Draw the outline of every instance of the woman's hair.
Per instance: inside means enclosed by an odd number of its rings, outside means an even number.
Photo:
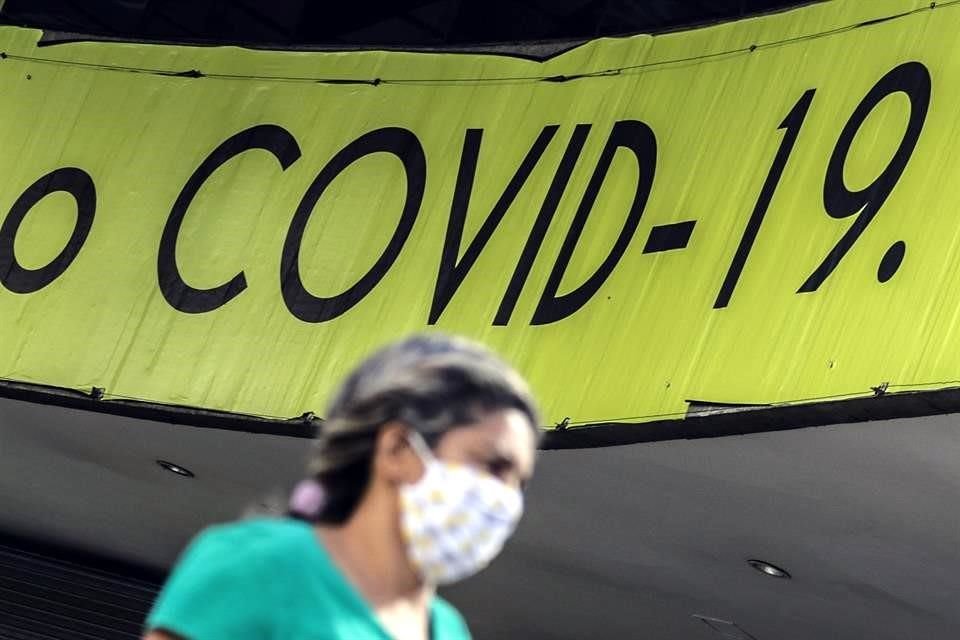
[[[349,519],[363,496],[369,482],[376,439],[382,426],[389,421],[399,421],[419,432],[431,447],[448,430],[475,422],[491,411],[515,408],[525,414],[538,437],[539,417],[528,387],[520,375],[487,349],[466,339],[438,334],[418,335],[385,347],[362,362],[347,378],[332,398],[308,464],[308,473],[322,488],[324,496],[322,506],[313,520],[329,524],[340,524]]]

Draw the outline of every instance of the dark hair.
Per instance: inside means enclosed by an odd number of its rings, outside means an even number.
[[[527,384],[515,371],[486,348],[465,339],[438,334],[427,334],[412,337],[382,349],[361,363],[333,396],[308,466],[308,474],[321,485],[325,495],[322,509],[312,520],[329,524],[341,524],[350,518],[363,496],[369,483],[373,453],[377,436],[384,423],[396,420],[416,429],[432,447],[447,430],[474,422],[490,411],[512,408],[524,412],[539,439],[539,417]]]

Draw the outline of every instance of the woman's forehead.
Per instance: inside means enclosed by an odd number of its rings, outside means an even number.
[[[444,439],[447,446],[459,448],[464,447],[479,448],[511,459],[517,465],[519,472],[527,474],[532,470],[535,451],[535,438],[529,419],[525,413],[517,409],[509,408],[485,413],[474,422],[451,431]]]

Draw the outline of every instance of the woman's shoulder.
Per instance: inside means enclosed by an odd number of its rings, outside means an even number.
[[[178,565],[204,566],[209,571],[218,571],[229,566],[235,578],[237,572],[248,573],[294,568],[302,562],[304,549],[314,541],[310,526],[303,522],[288,518],[257,518],[209,526],[194,537],[180,559]]]
[[[164,629],[186,638],[262,637],[265,629],[271,628],[273,611],[284,602],[290,590],[283,588],[287,581],[268,578],[278,575],[294,580],[298,578],[292,572],[297,547],[308,544],[310,537],[310,526],[299,522],[265,518],[210,526],[195,536],[181,556],[156,601],[147,622],[147,629]]]
[[[432,606],[432,615],[435,631],[433,636],[439,640],[470,640],[471,636],[464,618],[454,606],[442,598],[438,596],[433,599]]]
[[[204,562],[216,564],[221,560],[233,564],[239,563],[252,569],[261,566],[284,564],[287,558],[302,558],[303,549],[314,542],[312,530],[308,524],[291,518],[271,518],[263,517],[209,526],[196,535],[186,553],[196,559],[201,556]]]

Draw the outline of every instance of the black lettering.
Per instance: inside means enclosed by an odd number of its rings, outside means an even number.
[[[406,129],[391,127],[374,130],[358,138],[339,151],[322,169],[307,190],[294,215],[284,244],[281,261],[281,287],[285,304],[293,315],[304,322],[318,323],[331,320],[341,315],[354,306],[378,284],[398,257],[416,221],[424,194],[426,178],[426,159],[422,146],[415,134]],[[388,244],[376,262],[360,280],[342,293],[332,297],[318,297],[307,291],[300,276],[299,263],[303,235],[314,208],[325,190],[339,174],[352,164],[364,157],[379,152],[391,153],[400,159],[405,169],[407,184],[405,201],[399,222]]]
[[[816,292],[838,266],[872,221],[894,189],[905,170],[922,133],[931,98],[932,82],[929,71],[921,62],[909,62],[899,65],[883,76],[870,90],[856,108],[843,128],[830,158],[824,180],[823,197],[825,211],[833,219],[856,217],[842,237],[800,287],[796,293]],[[856,191],[849,189],[844,180],[844,169],[853,141],[869,115],[885,98],[899,92],[905,93],[911,104],[910,115],[900,143],[889,163],[871,184]]]
[[[463,150],[441,257],[436,285],[428,323],[435,324],[476,261],[550,143],[559,126],[551,125],[544,127],[517,169],[465,252],[461,260],[457,261],[476,171],[483,129],[467,129],[465,136]]]
[[[614,126],[601,154],[596,168],[589,182],[541,297],[532,319],[531,325],[542,325],[552,323],[570,316],[585,305],[607,279],[625,252],[638,226],[653,184],[657,151],[655,134],[645,123],[637,121],[618,121]],[[639,173],[634,199],[618,238],[608,255],[599,267],[587,280],[572,291],[560,296],[556,295],[561,281],[597,198],[616,151],[620,147],[630,150],[638,161]]]
[[[714,309],[727,307],[733,294],[775,193],[815,94],[816,89],[807,89],[778,127],[785,130],[780,146],[761,189],[760,194],[745,228],[714,305]]]
[[[158,252],[157,270],[159,287],[164,297],[173,308],[186,313],[205,313],[221,307],[242,292],[247,286],[246,278],[242,271],[226,283],[209,289],[196,289],[183,280],[176,262],[176,244],[185,216],[192,201],[206,180],[221,166],[236,156],[252,149],[268,150],[277,160],[284,171],[301,156],[301,151],[295,138],[285,129],[276,125],[258,125],[240,132],[227,139],[206,157],[186,183],[173,206],[164,228]]]
[[[45,175],[28,187],[15,202],[0,228],[0,282],[11,292],[25,294],[37,291],[48,285],[65,272],[80,252],[93,225],[96,207],[96,190],[92,178],[80,168],[59,168]],[[20,265],[15,256],[14,248],[16,236],[22,222],[30,210],[43,198],[58,191],[67,192],[74,197],[77,207],[77,218],[72,234],[61,252],[45,266],[37,269],[27,269]]]
[[[591,129],[591,124],[578,124],[572,135],[540,209],[520,258],[509,283],[493,324],[498,327],[507,325],[524,286],[530,271],[542,245],[545,236]]]

